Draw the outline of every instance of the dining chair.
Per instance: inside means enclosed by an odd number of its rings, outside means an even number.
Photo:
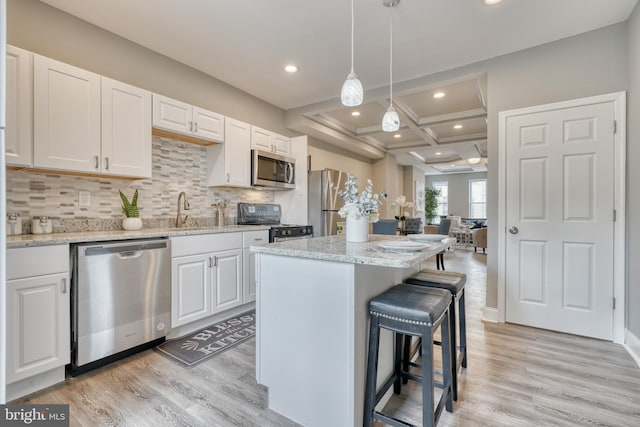
[[[403,233],[404,234],[408,235],[409,234],[420,234],[421,232],[421,225],[422,219],[420,218],[406,218]]]
[[[444,219],[440,222],[437,235],[444,235],[448,236],[451,226],[451,219]],[[444,250],[436,254],[436,265],[438,270],[442,269],[443,271],[445,270],[444,265],[444,254],[445,250]]]
[[[381,219],[373,223],[373,234],[396,235],[397,231],[398,224],[398,220],[392,219]]]

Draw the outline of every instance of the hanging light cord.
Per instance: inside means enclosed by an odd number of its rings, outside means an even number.
[[[393,39],[393,16],[392,14],[393,6],[391,3],[389,7],[390,13],[390,68],[390,106],[392,107],[392,95],[393,75]]]
[[[351,0],[351,73],[355,72],[354,71],[354,0]]]

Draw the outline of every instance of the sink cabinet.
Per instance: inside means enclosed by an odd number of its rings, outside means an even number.
[[[6,297],[7,315],[7,346],[6,363],[7,399],[11,400],[33,392],[64,380],[65,376],[65,365],[70,362],[70,294],[69,271],[69,245],[64,245],[46,246],[7,249],[7,292]]]
[[[242,304],[242,233],[223,233],[217,234],[171,237],[172,259],[172,277],[171,284],[172,288],[171,327],[175,328],[232,308]]]

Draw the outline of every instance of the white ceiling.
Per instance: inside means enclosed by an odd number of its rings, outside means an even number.
[[[335,99],[350,68],[350,1],[343,0],[40,0],[48,4],[201,71],[286,110]],[[400,82],[531,47],[624,21],[628,18],[638,0],[506,0],[494,6],[485,5],[483,0],[402,0],[394,9],[394,82]],[[401,111],[402,136],[399,140],[376,129],[387,105],[378,101],[362,106],[359,121],[352,120],[349,109],[304,113],[308,132],[325,140],[352,140],[345,148],[372,159],[380,158],[387,150],[395,154],[400,164],[414,164],[429,172],[439,172],[429,165],[436,162],[435,151],[448,160],[438,168],[451,169],[451,164],[460,163],[456,168],[482,170],[484,162],[472,167],[463,159],[475,156],[474,151],[486,157],[486,101],[484,97],[484,76],[473,76],[462,82],[442,82],[449,95],[444,102],[435,103],[430,95],[435,87],[393,97]],[[355,0],[355,69],[366,91],[388,85],[389,74],[388,8],[382,6],[382,0]],[[284,73],[283,66],[294,62],[301,70],[295,74]],[[407,147],[428,159],[427,164],[409,156]],[[454,132],[451,125],[463,120],[464,129]]]

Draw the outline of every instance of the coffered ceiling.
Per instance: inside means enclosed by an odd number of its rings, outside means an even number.
[[[399,139],[380,131],[379,123],[388,105],[388,98],[382,95],[389,83],[388,28],[389,9],[384,7],[381,0],[355,0],[355,69],[365,88],[365,105],[360,106],[360,117],[351,116],[351,109],[340,108],[339,93],[350,66],[350,2],[346,0],[183,0],[40,0],[45,3],[208,74],[285,110],[288,126],[371,159],[382,158],[387,151],[393,153],[401,164],[415,164],[428,172],[484,169],[484,160],[472,166],[465,159],[486,156],[486,85],[484,76],[474,76],[429,87],[394,93],[394,102],[402,121]],[[491,7],[481,0],[402,0],[394,9],[394,84],[590,31],[626,20],[638,0],[505,0]],[[292,62],[300,68],[296,74],[284,73],[283,67]],[[435,90],[443,90],[447,96],[435,101],[432,96]],[[454,129],[454,124],[461,124],[464,128]],[[368,96],[375,91],[380,96]]]

